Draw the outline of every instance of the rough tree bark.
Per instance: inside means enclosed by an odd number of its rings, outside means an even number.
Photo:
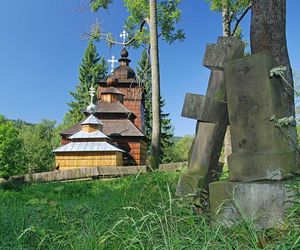
[[[152,85],[152,127],[151,150],[151,154],[150,163],[152,168],[158,168],[160,160],[160,144],[161,130],[160,107],[160,79],[159,64],[158,43],[158,39],[157,16],[157,0],[149,0],[150,8],[150,47],[151,63]]]
[[[222,22],[223,36],[231,36],[231,21],[229,8],[228,4],[228,0],[222,0]]]
[[[293,81],[292,72],[290,64],[287,46],[286,37],[286,0],[259,0],[261,1],[256,1],[252,7],[250,35],[251,52],[252,54],[261,52],[265,52],[269,53],[278,61],[280,65],[284,65],[287,66],[286,76],[289,83],[293,86]],[[284,95],[285,107],[289,115],[295,115],[294,100],[294,91],[286,85],[284,87]]]
[[[292,72],[288,52],[286,38],[286,0],[260,0],[254,2],[252,8],[250,36],[251,54],[265,52],[270,54],[278,61],[279,65],[283,65],[287,67],[286,74],[286,78],[292,87],[294,86]],[[287,116],[295,116],[294,95],[294,91],[286,84],[284,84],[284,104]],[[290,131],[291,142],[292,146],[297,140],[297,136],[296,127],[292,127]]]
[[[228,4],[228,0],[222,0],[222,20],[223,36],[225,36],[226,37],[231,36],[231,21],[229,8]],[[232,152],[231,139],[229,126],[228,125],[226,132],[224,140],[224,151],[223,155],[224,159],[223,158],[224,164],[228,165],[227,164],[227,158]]]

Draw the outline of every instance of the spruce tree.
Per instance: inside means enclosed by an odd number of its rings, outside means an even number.
[[[65,127],[71,126],[80,121],[84,118],[84,114],[82,112],[88,105],[90,101],[89,90],[92,85],[96,88],[97,82],[102,79],[105,79],[107,75],[107,66],[106,62],[103,57],[99,57],[97,50],[91,39],[88,44],[83,57],[82,62],[79,68],[79,75],[78,77],[79,81],[74,92],[70,92],[74,100],[68,104],[70,108],[66,114],[62,123],[66,125]]]
[[[145,93],[145,110],[144,115],[145,115],[144,119],[145,123],[144,126],[145,130],[144,133],[148,140],[151,140],[152,132],[152,100],[151,71],[151,65],[148,54],[144,49],[140,60],[138,63],[137,74],[138,82],[144,87]],[[167,162],[171,162],[173,159],[172,149],[174,145],[173,136],[174,138],[173,132],[173,128],[171,124],[171,121],[169,117],[169,113],[164,113],[162,110],[165,105],[165,101],[161,96],[160,100],[161,124],[161,153],[160,151],[161,158],[161,162],[165,163]],[[150,145],[148,145],[148,154],[150,151]]]

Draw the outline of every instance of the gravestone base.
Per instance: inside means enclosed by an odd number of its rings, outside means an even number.
[[[294,198],[295,200],[294,191],[290,190],[287,186],[294,181],[288,180],[290,181],[266,181],[250,182],[246,183],[238,182],[223,181],[211,183],[209,186],[211,211],[216,220],[226,227],[232,227],[240,221],[254,221],[255,228],[260,229],[266,229],[284,223],[285,217],[285,210],[291,206]]]
[[[282,180],[290,178],[295,174],[299,173],[296,163],[296,157],[295,152],[291,151],[287,151],[283,152],[279,152],[257,153],[233,153],[228,156],[229,180],[232,181],[242,182],[246,182],[262,180]],[[241,166],[243,167],[236,167]]]

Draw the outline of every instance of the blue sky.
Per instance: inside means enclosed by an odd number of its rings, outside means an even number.
[[[1,2],[0,21],[0,113],[11,119],[22,119],[35,124],[45,118],[60,122],[68,108],[66,103],[72,100],[69,91],[74,90],[78,75],[78,68],[88,41],[82,39],[82,35],[97,18],[105,32],[112,32],[117,37],[122,30],[127,14],[120,0],[115,0],[115,4],[109,10],[94,14],[84,8],[87,0],[12,0]],[[190,92],[194,93],[205,94],[207,86],[209,71],[201,65],[206,44],[215,42],[218,36],[222,34],[220,13],[211,12],[204,0],[184,0],[181,6],[183,14],[181,26],[185,31],[187,40],[170,45],[160,41],[161,92],[166,101],[165,112],[170,113],[176,135],[194,134],[195,121],[180,116],[185,93]],[[300,72],[300,37],[299,33],[300,17],[299,13],[300,1],[294,0],[287,0],[287,37],[290,59],[294,71]],[[118,59],[121,47],[106,48],[104,41],[96,44],[100,55],[108,59],[114,54]],[[134,69],[140,57],[141,51],[130,49],[131,65]],[[249,38],[249,26],[250,14],[243,21],[242,26],[245,38]]]

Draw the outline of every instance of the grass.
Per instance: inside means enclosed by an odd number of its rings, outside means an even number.
[[[55,183],[28,185],[22,186],[7,185],[0,188],[0,249],[255,249],[259,248],[272,249],[300,249],[300,206],[296,204],[290,211],[290,217],[286,224],[280,228],[263,231],[255,231],[251,226],[251,222],[244,222],[231,229],[224,228],[212,220],[208,213],[196,214],[188,204],[174,197],[175,188],[180,173],[155,173],[128,177],[120,179],[105,181],[88,181],[64,183]]]

